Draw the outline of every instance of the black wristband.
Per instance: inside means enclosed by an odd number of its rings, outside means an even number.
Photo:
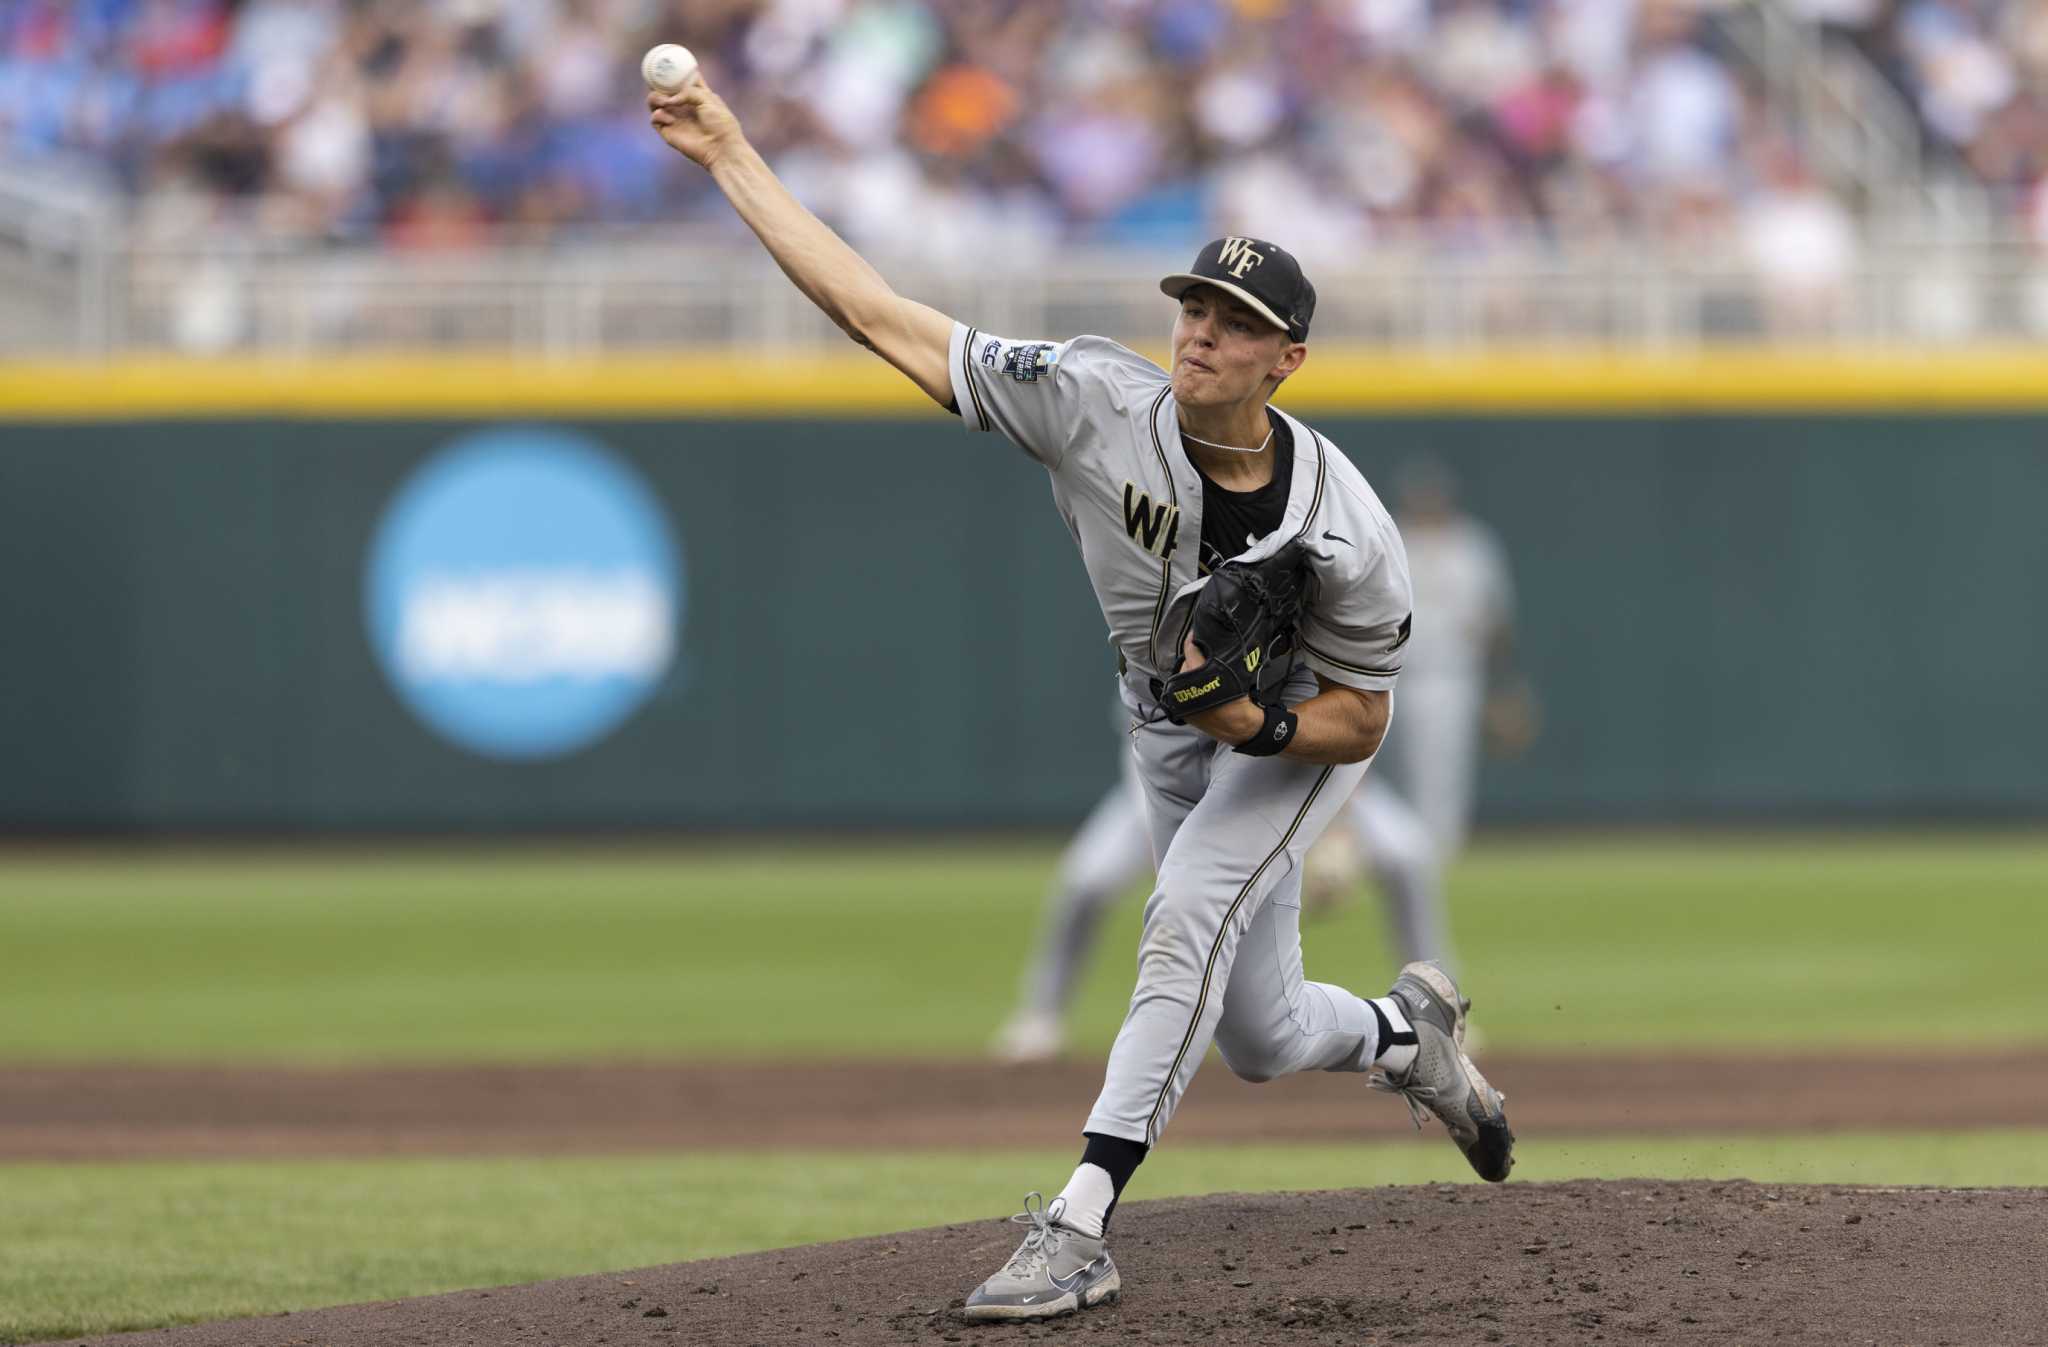
[[[1264,707],[1265,718],[1260,730],[1244,743],[1235,747],[1235,752],[1252,756],[1271,756],[1281,753],[1292,739],[1298,726],[1298,716],[1293,710],[1278,704]]]

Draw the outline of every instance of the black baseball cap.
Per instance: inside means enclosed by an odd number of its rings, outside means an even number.
[[[1210,284],[1233,295],[1296,341],[1306,341],[1316,302],[1315,290],[1303,274],[1296,258],[1277,245],[1263,240],[1236,236],[1214,240],[1202,248],[1189,271],[1166,276],[1160,283],[1161,292],[1177,300],[1196,284]]]

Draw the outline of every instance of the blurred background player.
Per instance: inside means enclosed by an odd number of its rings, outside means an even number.
[[[1047,894],[1038,946],[1023,976],[1017,1007],[999,1031],[991,1048],[998,1059],[1019,1064],[1056,1059],[1066,1048],[1066,1016],[1109,905],[1154,872],[1148,830],[1129,752],[1120,745],[1118,781],[1096,804],[1060,858],[1054,884]],[[1389,924],[1392,950],[1402,963],[1434,958],[1453,968],[1447,918],[1443,907],[1439,864],[1425,825],[1391,787],[1369,776],[1313,853],[1304,876],[1303,907],[1309,915],[1337,907],[1367,872],[1379,890]],[[1314,856],[1327,852],[1319,872]],[[1119,724],[1128,719],[1118,705]]]
[[[1536,729],[1532,696],[1513,668],[1513,590],[1506,554],[1492,529],[1458,507],[1455,479],[1440,459],[1422,458],[1406,466],[1397,477],[1396,517],[1407,543],[1419,619],[1411,642],[1394,730],[1390,730],[1386,765],[1427,829],[1441,863],[1448,864],[1462,850],[1474,808],[1481,746],[1506,757],[1526,749]]]
[[[1330,828],[1304,862],[1303,902],[1308,911],[1325,910],[1344,902],[1370,874],[1384,896],[1394,947],[1405,958],[1433,958],[1456,970],[1445,892],[1445,871],[1465,843],[1475,802],[1479,751],[1511,757],[1525,750],[1537,729],[1533,696],[1513,665],[1513,587],[1505,551],[1490,528],[1457,505],[1455,479],[1441,460],[1431,457],[1412,461],[1396,477],[1396,516],[1407,540],[1418,613],[1424,614],[1410,643],[1408,674],[1383,754],[1393,778],[1369,777],[1351,803],[1348,828]]]

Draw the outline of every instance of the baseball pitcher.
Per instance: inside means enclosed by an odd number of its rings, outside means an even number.
[[[874,351],[975,432],[999,432],[1047,469],[1055,505],[1076,541],[1117,652],[1158,879],[1145,911],[1136,985],[1073,1175],[1051,1203],[1027,1197],[1023,1244],[966,1299],[970,1319],[1037,1319],[1102,1304],[1121,1290],[1105,1232],[1118,1196],[1164,1130],[1212,1041],[1232,1071],[1256,1082],[1307,1069],[1357,1072],[1405,1098],[1418,1124],[1433,1113],[1483,1178],[1505,1179],[1513,1145],[1502,1100],[1462,1051],[1465,1005],[1449,974],[1433,963],[1408,964],[1380,999],[1304,979],[1298,927],[1299,872],[1304,852],[1351,795],[1384,737],[1410,623],[1410,591],[1402,540],[1363,477],[1320,433],[1269,405],[1275,390],[1305,361],[1316,296],[1291,255],[1260,239],[1217,239],[1160,286],[1175,302],[1171,372],[1108,339],[1016,340],[985,332],[903,297],[780,184],[718,95],[702,79],[673,94],[650,93],[651,121],[666,142],[702,166],[794,284],[854,340]]]

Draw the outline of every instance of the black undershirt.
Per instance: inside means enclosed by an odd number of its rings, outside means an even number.
[[[1203,484],[1199,573],[1205,576],[1224,561],[1243,552],[1257,540],[1279,528],[1288,501],[1295,455],[1291,431],[1283,418],[1269,407],[1266,412],[1274,431],[1274,473],[1270,483],[1252,492],[1231,491],[1216,484],[1195,465]]]

